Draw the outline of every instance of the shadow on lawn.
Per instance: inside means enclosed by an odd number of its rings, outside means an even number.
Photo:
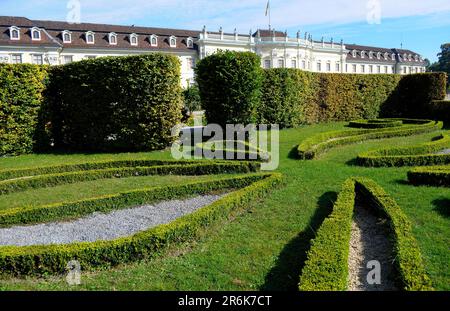
[[[331,213],[333,205],[337,198],[337,192],[327,192],[318,199],[317,206],[314,214],[311,218],[308,227],[289,242],[283,249],[279,255],[275,265],[265,277],[265,283],[261,286],[260,290],[297,291],[300,273],[303,268],[306,258],[306,254],[310,247],[310,242],[315,236],[315,234],[325,218]]]
[[[291,159],[300,160],[300,157],[298,155],[298,145],[296,145],[296,146],[292,148],[288,154],[288,158]]]
[[[438,198],[440,199],[433,200],[432,203],[434,206],[434,210],[441,214],[442,216],[447,218],[450,217],[450,199],[446,198]]]

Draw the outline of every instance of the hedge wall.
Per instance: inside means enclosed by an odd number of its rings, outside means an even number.
[[[256,112],[260,102],[260,97],[262,78],[259,56],[251,52],[221,51],[205,58],[198,63],[196,69],[197,81],[199,88],[202,104],[202,108],[205,109],[206,119],[211,123],[215,123],[224,126],[227,124],[247,124],[256,122]]]
[[[384,74],[380,75],[340,74],[312,73],[294,69],[276,68],[264,70],[264,76],[261,102],[258,113],[260,123],[276,123],[283,127],[294,127],[300,124],[305,124],[321,122],[376,118],[380,116],[393,117],[417,117],[421,118],[430,117],[427,106],[431,101],[444,98],[446,73],[433,73],[409,75],[405,76]]]
[[[176,56],[155,53],[141,56],[119,57],[104,57],[93,60],[87,60],[52,68],[47,92],[49,117],[52,125],[52,133],[56,147],[99,151],[122,150],[130,151],[163,149],[172,142],[171,128],[181,121],[182,93],[180,85],[180,64]]]
[[[437,119],[450,123],[450,100],[435,100],[429,104],[428,109],[431,118],[436,119],[437,121]]]
[[[5,155],[14,155],[32,152],[35,144],[35,136],[41,105],[43,101],[43,91],[45,87],[45,80],[47,76],[47,67],[28,64],[20,64],[16,65],[4,64],[0,64],[0,156]]]

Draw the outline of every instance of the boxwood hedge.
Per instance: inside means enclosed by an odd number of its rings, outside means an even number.
[[[353,178],[346,180],[335,204],[331,214],[320,227],[307,255],[307,260],[301,273],[299,286],[299,290],[311,290],[315,291],[332,290],[345,291],[348,285],[348,261],[352,219],[356,195],[364,196],[365,200],[371,203],[371,207],[380,210],[388,219],[394,244],[395,262],[396,269],[402,289],[415,291],[422,290],[432,290],[432,284],[425,270],[420,250],[412,232],[411,224],[397,203],[379,186],[372,180],[365,178]]]
[[[446,187],[450,187],[450,165],[445,166],[420,167],[411,170],[407,172],[408,179],[411,184],[416,185],[442,186]]]

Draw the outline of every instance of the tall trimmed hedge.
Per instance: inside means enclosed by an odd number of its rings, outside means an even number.
[[[428,106],[433,99],[441,99],[445,94],[445,73],[420,74],[403,76],[382,74],[374,75],[313,73],[294,69],[276,68],[264,70],[264,76],[261,103],[258,109],[258,120],[262,123],[276,123],[283,127],[294,127],[301,124],[335,121],[345,121],[357,119],[369,119],[381,116],[394,117],[430,117]]]
[[[52,133],[56,147],[84,150],[99,151],[122,150],[130,151],[162,149],[172,143],[171,128],[181,121],[182,93],[180,85],[180,65],[177,56],[156,53],[142,56],[118,57],[106,57],[93,60],[87,60],[53,68],[50,75],[50,81],[47,91],[49,117],[52,127]]]
[[[255,53],[249,52],[219,51],[219,52],[205,58],[198,63],[196,68],[197,82],[199,86],[200,94],[202,102],[202,106],[206,111],[206,117],[209,122],[219,124],[223,126],[227,124],[247,124],[256,122],[257,118],[257,111],[260,101],[262,78],[262,70],[260,66],[260,58]]]
[[[43,100],[43,93],[45,86],[45,80],[47,76],[47,67],[28,64],[20,64],[16,65],[4,64],[0,64],[0,156],[5,155],[14,155],[32,152],[35,144],[36,129],[38,121],[40,110]]]
[[[428,105],[428,110],[431,118],[438,120],[437,119],[447,122],[449,125],[450,123],[450,100],[438,100],[431,102],[429,106]]]

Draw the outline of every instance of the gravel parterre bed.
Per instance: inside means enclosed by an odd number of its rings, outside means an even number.
[[[398,290],[395,284],[395,277],[393,251],[393,247],[389,238],[389,230],[385,219],[381,219],[374,215],[372,211],[366,206],[361,206],[355,205],[349,253],[349,279],[348,290],[353,291],[389,291]],[[371,269],[367,269],[367,263],[372,260],[376,260],[380,262],[381,270],[381,284],[369,284],[367,281],[367,275]]]
[[[21,246],[36,245],[59,244],[67,244],[77,242],[91,242],[99,240],[112,240],[117,238],[131,235],[158,225],[168,223],[184,215],[192,213],[196,210],[212,203],[225,195],[206,195],[182,200],[173,200],[160,202],[154,205],[145,205],[128,209],[119,210],[107,213],[94,213],[89,216],[66,222],[56,222],[40,224],[28,226],[18,226],[0,229],[0,245],[10,245]]]

